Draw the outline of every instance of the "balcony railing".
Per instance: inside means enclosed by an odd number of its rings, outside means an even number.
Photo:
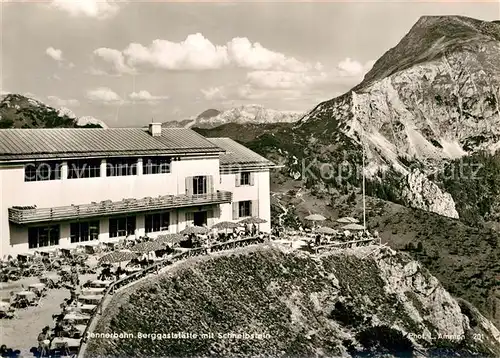
[[[13,207],[8,209],[9,217],[9,221],[18,224],[27,224],[32,223],[79,219],[96,217],[153,211],[211,204],[231,203],[232,199],[232,193],[225,191],[218,191],[213,193],[193,195],[171,195],[155,197],[148,197],[140,199],[125,199],[121,201],[114,202],[109,200],[95,203],[48,208]]]

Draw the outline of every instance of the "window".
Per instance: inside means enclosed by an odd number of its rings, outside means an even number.
[[[133,158],[112,158],[107,160],[107,165],[106,176],[118,176],[137,175],[137,159]]]
[[[239,217],[246,217],[251,216],[251,201],[240,201],[238,204],[238,213]]]
[[[250,172],[242,172],[240,175],[240,185],[250,185]]]
[[[59,225],[50,225],[52,226],[30,227],[28,229],[28,243],[30,249],[50,246],[54,246],[59,244],[60,234],[60,229]]]
[[[207,177],[205,176],[196,176],[194,177],[193,178],[193,193],[194,195],[201,194],[206,194],[207,192]]]
[[[109,219],[109,237],[119,237],[132,235],[135,233],[136,225],[136,216],[126,216],[128,217],[115,218]]]
[[[81,242],[93,240],[97,240],[99,233],[99,221],[92,221],[88,222],[78,222],[70,224],[70,235],[71,243]]]
[[[100,177],[100,170],[101,160],[74,160],[72,161],[68,161],[68,179],[89,178]]]
[[[25,182],[38,181],[57,180],[61,179],[61,162],[53,161],[48,162],[41,162],[29,163],[25,164]]]
[[[170,217],[168,212],[164,212],[166,213],[160,213],[148,215],[145,216],[145,232],[147,233],[154,232],[167,231],[169,227],[169,225]]]
[[[147,157],[143,159],[143,174],[161,174],[170,173],[171,157]]]

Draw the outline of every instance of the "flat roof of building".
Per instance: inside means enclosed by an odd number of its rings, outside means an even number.
[[[225,150],[225,153],[220,155],[220,168],[241,167],[247,167],[251,166],[260,167],[275,167],[276,165],[272,162],[241,144],[229,138],[206,138],[215,145]]]
[[[146,129],[136,128],[59,128],[43,129],[0,129],[0,161],[10,161],[32,159],[56,159],[87,157],[128,156],[151,155],[176,155],[200,153],[212,153],[217,154],[225,151],[201,135],[190,129],[184,128],[163,128],[160,136],[152,136]]]

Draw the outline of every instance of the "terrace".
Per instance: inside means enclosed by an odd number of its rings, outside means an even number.
[[[212,204],[217,204],[230,203],[232,200],[232,193],[225,191],[217,191],[212,193],[193,195],[169,195],[152,198],[148,197],[140,199],[124,199],[120,201],[102,201],[98,203],[94,202],[88,204],[76,205],[48,208],[24,207],[13,207],[8,209],[9,221],[16,224],[26,224],[42,222],[82,219],[86,218],[144,212]]]

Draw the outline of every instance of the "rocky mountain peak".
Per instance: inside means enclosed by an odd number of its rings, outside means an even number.
[[[335,158],[346,157],[341,152],[350,146],[352,156],[359,157],[353,149],[353,144],[359,153],[364,148],[368,166],[372,175],[392,169],[404,175],[411,173],[411,167],[417,164],[424,175],[430,175],[441,169],[448,162],[476,152],[485,151],[493,152],[500,149],[500,24],[493,22],[487,22],[460,16],[424,16],[417,22],[395,47],[389,50],[377,61],[361,83],[343,95],[321,103],[308,113],[293,128],[304,140],[296,139],[308,156],[322,157],[328,162],[335,162]],[[456,218],[453,202],[442,189],[432,186],[420,177],[410,176],[409,190],[428,189],[421,193],[405,194],[409,205]],[[446,198],[446,205],[438,204]]]
[[[70,109],[63,107],[57,109],[49,106],[38,100],[18,94],[8,94],[0,97],[0,128],[63,128],[86,127],[97,127],[106,128],[106,123],[92,117],[77,117]]]
[[[500,41],[500,24],[493,22],[487,22],[462,16],[422,16],[396,46],[387,51],[374,65],[370,71],[366,74],[364,79],[354,90],[360,90],[373,82],[390,76],[417,64],[434,60],[452,52],[480,48],[482,43]]]

